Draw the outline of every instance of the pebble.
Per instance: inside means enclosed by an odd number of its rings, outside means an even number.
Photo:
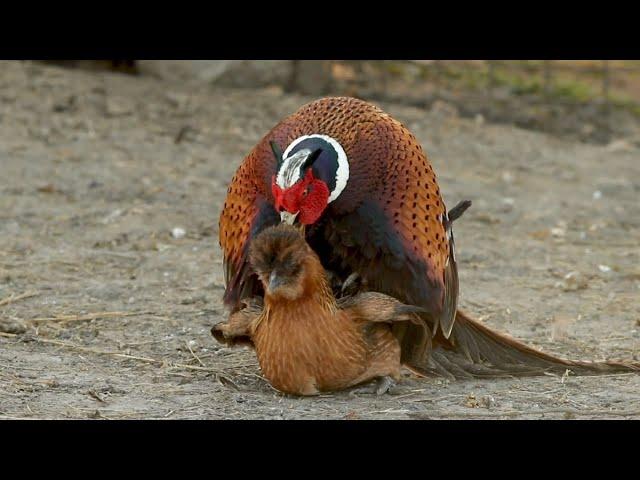
[[[496,406],[496,402],[494,397],[490,395],[486,395],[481,398],[481,405],[482,405],[487,408],[490,409],[495,406]]]
[[[21,334],[26,332],[27,328],[25,324],[20,321],[11,319],[0,319],[0,332],[12,334]]]
[[[129,103],[128,99],[115,97],[109,97],[106,102],[105,109],[105,114],[110,117],[114,117],[130,115],[133,111],[132,107]]]
[[[578,272],[572,271],[567,274],[562,282],[557,282],[559,283],[555,285],[560,288],[564,291],[575,291],[584,289],[588,288],[588,281],[585,276]]]
[[[171,234],[173,238],[180,239],[186,236],[186,230],[180,227],[176,227],[171,230]]]

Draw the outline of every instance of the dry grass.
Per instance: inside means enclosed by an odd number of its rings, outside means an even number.
[[[154,314],[154,312],[145,311],[133,312],[121,312],[116,311],[112,312],[97,312],[88,314],[76,315],[60,315],[52,317],[42,317],[30,319],[29,321],[34,323],[55,322],[64,323],[82,321],[89,321],[104,318],[114,318],[136,316]]]
[[[0,307],[5,306],[23,299],[34,297],[40,294],[38,293],[40,292],[30,291],[19,295],[11,294],[10,296],[0,300]]]

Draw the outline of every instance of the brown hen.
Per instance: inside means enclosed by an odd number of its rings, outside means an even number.
[[[220,342],[229,343],[250,339],[255,347],[263,375],[277,389],[286,393],[301,395],[312,395],[323,392],[340,390],[375,379],[380,379],[378,393],[383,393],[390,384],[389,379],[397,380],[401,377],[400,345],[391,328],[391,322],[417,321],[413,314],[424,310],[418,307],[407,306],[384,294],[368,292],[336,300],[317,254],[311,249],[298,229],[285,225],[267,228],[252,242],[249,259],[265,289],[263,309],[258,301],[231,315],[230,320],[216,325],[211,331]]]

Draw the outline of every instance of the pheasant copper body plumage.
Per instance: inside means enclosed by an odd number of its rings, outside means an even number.
[[[222,342],[235,343],[239,337],[249,339],[254,343],[262,372],[274,387],[283,392],[300,395],[312,395],[322,392],[339,390],[378,378],[382,387],[388,386],[389,380],[399,380],[401,370],[400,345],[391,328],[393,322],[416,321],[412,314],[423,310],[416,307],[404,305],[391,297],[373,292],[365,292],[335,300],[320,260],[296,228],[283,224],[263,231],[252,243],[250,250],[250,263],[265,288],[264,308],[252,305],[233,314],[228,322],[216,324],[211,332]]]
[[[394,324],[393,331],[400,345],[402,362],[416,370],[432,370],[450,376],[515,374],[538,374],[548,370],[594,371],[637,368],[627,364],[590,364],[583,366],[545,355],[486,327],[457,310],[458,279],[451,222],[469,205],[465,203],[447,213],[432,166],[414,135],[399,122],[375,106],[357,99],[341,97],[320,99],[305,105],[274,127],[245,158],[232,180],[219,222],[220,243],[224,254],[226,288],[224,300],[234,313],[241,308],[243,299],[264,295],[264,288],[247,260],[250,243],[264,228],[281,222],[303,224],[306,229],[306,240],[319,257],[324,267],[340,282],[357,277],[359,289],[384,293],[404,303],[421,307],[421,325],[405,322]]]

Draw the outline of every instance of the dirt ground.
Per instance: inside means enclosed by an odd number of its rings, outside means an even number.
[[[270,127],[311,98],[285,94],[280,89],[230,90],[167,84],[151,78],[70,70],[25,62],[0,62],[0,331],[0,418],[282,419],[529,418],[640,418],[640,376],[631,374],[594,377],[557,376],[452,382],[437,378],[419,379],[409,375],[386,396],[349,392],[302,399],[278,394],[262,379],[253,351],[219,347],[208,333],[212,325],[226,316],[221,304],[223,277],[216,225],[228,181],[245,154]],[[448,111],[381,104],[415,133],[430,156],[449,207],[466,197],[475,203],[455,228],[463,308],[493,326],[546,351],[581,359],[637,359],[640,351],[640,162],[634,145],[614,144],[604,147],[570,142],[545,134],[464,119]],[[187,235],[172,237],[174,228],[183,228]]]

